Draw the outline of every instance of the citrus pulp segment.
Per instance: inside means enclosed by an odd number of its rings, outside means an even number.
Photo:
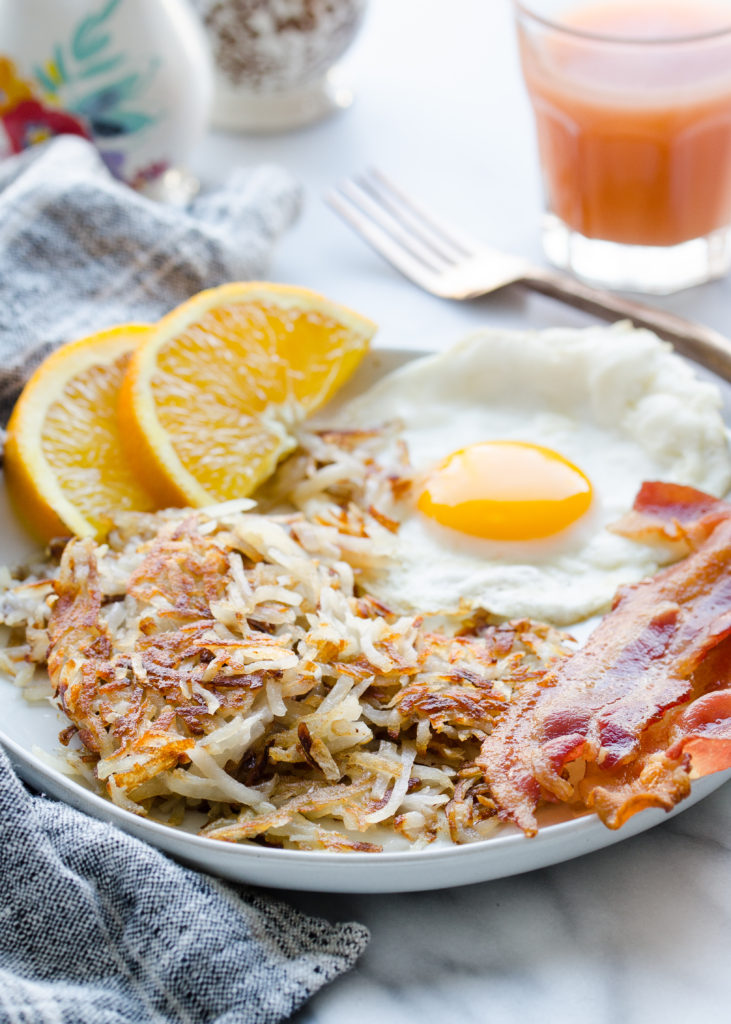
[[[128,457],[161,504],[200,506],[249,494],[273,472],[278,460],[294,446],[290,428],[327,401],[352,374],[365,353],[376,326],[369,320],[305,288],[253,282],[226,285],[198,294],[163,318],[132,357],[121,389],[119,412]]]

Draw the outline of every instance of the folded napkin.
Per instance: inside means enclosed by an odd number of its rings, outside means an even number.
[[[0,749],[0,1023],[42,1021],[75,1024],[209,1024],[268,1024],[285,1018],[321,986],[352,966],[366,944],[368,932],[358,924],[334,925],[302,915],[261,892],[243,891],[181,866],[140,841],[64,805],[26,792]],[[299,188],[284,172],[272,166],[237,172],[220,191],[199,198],[185,211],[153,203],[112,180],[90,144],[78,138],[63,137],[0,165],[0,418],[5,423],[16,395],[31,369],[57,344],[119,322],[153,320],[202,287],[263,275],[273,241],[295,218],[300,202]]]
[[[301,197],[297,184],[281,169],[270,165],[235,171],[221,190],[198,197],[185,210],[156,203],[132,191],[112,178],[93,147],[80,137],[63,136],[0,164],[0,423],[5,424],[27,374],[58,344],[119,323],[153,321],[200,289],[235,280],[258,278],[265,274],[272,244],[298,214]]]
[[[319,988],[352,965],[367,943],[367,930],[359,924],[333,925],[304,915],[259,891],[240,891],[175,863],[154,849],[109,825],[92,819],[64,805],[26,792],[0,749],[0,876],[2,883],[0,942],[0,1021],[10,1024],[53,1022],[73,1024],[270,1024],[284,1019]]]

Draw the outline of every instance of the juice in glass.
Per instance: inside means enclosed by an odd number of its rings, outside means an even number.
[[[551,0],[516,0],[522,68],[534,111],[549,215],[543,237],[548,258],[582,276],[611,285],[647,291],[669,291],[725,273],[731,258],[731,2],[716,0],[586,0],[569,4]]]

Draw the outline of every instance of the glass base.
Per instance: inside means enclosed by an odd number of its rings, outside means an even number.
[[[731,265],[731,229],[723,229],[697,239],[666,247],[630,245],[588,238],[572,230],[553,214],[546,214],[542,225],[542,242],[546,257],[553,264],[590,283],[613,289],[658,294],[667,294],[724,276]]]
[[[348,108],[353,102],[353,91],[341,82],[336,72],[331,71],[321,78],[291,91],[266,93],[225,86],[221,81],[217,82],[210,124],[215,128],[254,133],[271,133],[301,127],[319,120],[337,111]]]

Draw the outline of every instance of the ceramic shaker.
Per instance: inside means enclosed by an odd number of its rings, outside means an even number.
[[[212,92],[210,52],[198,18],[187,0],[0,0],[0,154],[16,153],[53,135],[69,133],[92,139],[112,173],[134,187],[147,187],[184,162],[206,128]]]
[[[366,0],[194,0],[209,36],[214,62],[214,96],[212,120],[215,127],[253,132],[279,131],[304,125],[350,104],[353,92],[339,78],[336,66],[357,35],[365,13]]]

